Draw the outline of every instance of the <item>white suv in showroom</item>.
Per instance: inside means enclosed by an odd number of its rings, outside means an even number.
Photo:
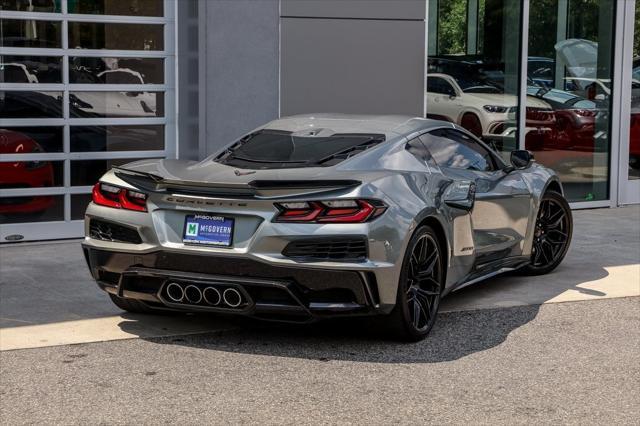
[[[485,81],[475,80],[472,76],[467,79],[455,78],[449,74],[433,73],[427,76],[427,112],[429,118],[439,119],[449,121],[460,125],[478,137],[490,138],[502,135],[506,136],[515,130],[515,126],[518,100],[517,96],[505,93],[497,86],[492,85]],[[530,96],[527,100],[527,114],[534,111],[548,111],[551,115],[553,111],[549,104],[541,100]]]

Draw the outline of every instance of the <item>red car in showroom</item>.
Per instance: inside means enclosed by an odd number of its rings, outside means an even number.
[[[13,162],[0,162],[0,189],[48,187],[54,186],[54,171],[51,162],[45,161],[17,161]],[[21,196],[17,197],[0,197],[0,215],[27,214],[39,214],[51,207],[55,200],[50,196]],[[34,140],[22,133],[5,129],[0,129],[0,154],[4,155],[13,154],[43,153],[42,147]]]

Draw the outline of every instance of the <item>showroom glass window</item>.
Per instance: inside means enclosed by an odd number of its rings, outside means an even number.
[[[554,169],[559,174],[568,199],[573,202],[606,200],[609,196],[610,121],[612,100],[613,53],[615,0],[530,0],[529,33],[527,78],[526,123],[525,147],[534,153],[537,161]]]
[[[30,239],[60,238],[81,235],[84,211],[90,199],[91,188],[99,176],[113,166],[144,158],[175,156],[175,139],[166,136],[174,134],[174,93],[173,2],[166,0],[0,0],[0,133],[0,224],[11,226],[11,233]]]
[[[427,116],[457,123],[508,157],[508,153],[517,147],[519,78],[521,18],[521,0],[440,0],[429,2],[427,89]],[[444,84],[449,85],[452,89],[441,90]]]

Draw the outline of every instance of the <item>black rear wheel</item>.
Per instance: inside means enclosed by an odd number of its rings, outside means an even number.
[[[414,234],[406,251],[398,285],[396,304],[391,314],[386,319],[394,337],[407,341],[419,341],[426,337],[435,323],[444,284],[444,255],[435,232],[430,226],[422,226]]]
[[[547,191],[542,198],[537,217],[534,233],[531,259],[531,263],[521,271],[528,275],[541,275],[550,272],[560,264],[568,251],[572,235],[572,216],[570,206],[562,195],[554,191]]]

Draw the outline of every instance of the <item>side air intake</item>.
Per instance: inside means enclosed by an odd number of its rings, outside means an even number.
[[[289,243],[283,251],[283,255],[287,257],[321,261],[364,261],[367,257],[367,242],[365,237],[355,236],[353,237],[336,237],[305,239],[297,240]]]
[[[137,244],[141,244],[142,240],[139,234],[135,229],[102,220],[94,219],[90,219],[90,237],[96,239],[107,241],[127,243]]]

